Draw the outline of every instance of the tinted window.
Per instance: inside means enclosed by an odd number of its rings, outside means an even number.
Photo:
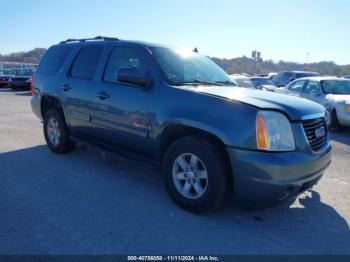
[[[35,72],[35,70],[31,69],[19,69],[18,71],[17,69],[16,75],[21,76],[32,76]]]
[[[282,83],[287,84],[293,80],[293,74],[289,73],[285,73],[281,80]]]
[[[303,87],[306,81],[302,80],[301,81],[297,81],[291,84],[288,89],[291,91],[296,92],[301,92],[303,89]]]
[[[60,69],[65,61],[69,54],[71,49],[67,46],[57,46],[52,48],[51,48],[47,51],[42,60],[37,71],[38,73],[43,74],[47,74],[52,75],[57,74]]]
[[[117,81],[117,77],[118,71],[122,68],[128,68],[132,67],[140,69],[144,68],[144,67],[141,62],[141,59],[139,54],[135,49],[127,47],[115,47],[112,52],[109,59],[104,76],[104,81],[111,82],[119,82]]]
[[[320,94],[321,92],[320,86],[319,86],[318,82],[313,81],[309,81],[307,85],[305,87],[303,92],[309,94]]]
[[[325,80],[327,81],[322,81],[322,87],[325,94],[339,94],[350,95],[350,81],[344,80]]]
[[[80,50],[75,60],[71,69],[71,75],[74,77],[82,78],[92,80],[95,76],[99,61],[101,57],[103,51],[103,47],[101,46],[88,46],[90,47],[85,47]]]

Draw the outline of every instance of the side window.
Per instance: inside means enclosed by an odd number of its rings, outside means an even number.
[[[103,47],[101,46],[88,46],[90,47],[85,47],[80,50],[71,68],[70,72],[71,76],[90,80],[93,80],[95,76],[98,65],[99,62],[103,52]]]
[[[297,81],[293,83],[288,87],[290,88],[287,88],[291,91],[296,92],[302,92],[304,86],[306,81]]]
[[[295,76],[291,73],[286,73],[284,76],[282,81],[287,84],[294,80],[295,80]]]
[[[132,48],[128,47],[115,47],[112,51],[107,64],[104,76],[104,81],[109,82],[113,82],[115,83],[119,81],[117,81],[117,77],[118,71],[122,68],[128,68],[132,67],[140,69],[144,68],[140,55],[138,51]]]
[[[309,81],[307,85],[305,87],[303,91],[304,93],[309,94],[319,94],[321,93],[321,89],[318,83],[318,82],[313,81]]]
[[[37,73],[42,74],[53,75],[57,74],[66,60],[70,53],[71,49],[69,46],[56,46],[49,49],[44,56],[41,62],[37,71]]]

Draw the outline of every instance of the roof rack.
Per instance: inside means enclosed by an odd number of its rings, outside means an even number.
[[[62,44],[74,42],[81,42],[94,41],[98,40],[105,41],[119,41],[119,39],[118,38],[108,37],[100,36],[99,36],[92,38],[76,39],[68,39],[64,41],[61,41],[60,44]]]

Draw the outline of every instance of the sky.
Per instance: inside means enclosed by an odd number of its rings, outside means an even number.
[[[37,47],[47,47],[69,38],[82,38],[100,35],[117,37],[130,40],[139,40],[181,47],[197,47],[202,54],[228,59],[245,55],[250,56],[253,49],[261,52],[263,59],[281,60],[305,63],[306,62],[333,61],[339,64],[350,64],[350,1],[346,0],[195,0],[27,0],[0,0],[1,13],[0,20],[0,54],[6,54],[19,51],[27,51]]]

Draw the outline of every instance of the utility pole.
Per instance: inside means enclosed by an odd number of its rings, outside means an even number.
[[[308,64],[310,54],[308,51],[306,54],[306,60],[305,64]]]
[[[257,73],[257,65],[258,63],[262,63],[263,61],[261,54],[261,52],[259,51],[254,50],[253,52],[252,50],[252,57],[254,60],[254,72],[256,76]]]

